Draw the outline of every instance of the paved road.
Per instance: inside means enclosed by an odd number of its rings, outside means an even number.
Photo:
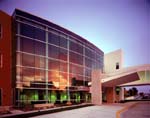
[[[91,106],[77,109],[71,110],[60,112],[49,114],[39,116],[33,117],[29,117],[32,118],[116,118],[116,113],[118,110],[123,108],[123,106],[109,105],[104,105],[100,106]]]
[[[122,113],[121,114],[121,118],[150,118],[150,101],[148,102],[144,101],[146,102],[140,102],[135,106],[126,111]]]

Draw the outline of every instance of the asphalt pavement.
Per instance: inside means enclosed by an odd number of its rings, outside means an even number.
[[[42,115],[33,117],[29,117],[32,118],[116,118],[116,113],[119,109],[123,108],[123,106],[117,105],[103,105],[99,106],[91,106],[82,108],[76,109],[65,111],[54,113]]]
[[[147,101],[143,102],[139,102],[134,106],[125,111],[120,114],[120,118],[150,118],[150,101]]]

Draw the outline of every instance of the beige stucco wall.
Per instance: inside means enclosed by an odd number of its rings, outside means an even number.
[[[105,54],[104,57],[104,72],[107,73],[111,73],[117,71],[116,68],[116,63],[119,63],[119,69],[118,69],[119,71],[122,67],[123,69],[123,53],[121,49]]]
[[[93,70],[92,73],[92,80],[91,91],[92,99],[92,103],[96,105],[101,105],[102,103],[102,92],[101,79],[102,75],[101,70]]]

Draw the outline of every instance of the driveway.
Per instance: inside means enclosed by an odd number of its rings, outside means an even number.
[[[121,114],[121,118],[150,118],[150,101],[146,101],[144,102],[138,102],[134,107],[128,108],[130,109],[126,111],[122,113]]]
[[[116,118],[116,113],[119,109],[123,108],[123,106],[113,105],[103,105],[101,106],[91,106],[77,109],[65,111],[55,113],[43,115],[32,117],[29,118]]]

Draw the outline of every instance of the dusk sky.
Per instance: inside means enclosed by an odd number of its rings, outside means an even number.
[[[150,64],[150,0],[27,0],[0,0],[0,9],[11,15],[16,7],[17,8],[38,16],[45,19],[57,24],[83,37],[104,51],[104,54],[121,48],[124,53],[124,66],[131,66],[143,64]]]

